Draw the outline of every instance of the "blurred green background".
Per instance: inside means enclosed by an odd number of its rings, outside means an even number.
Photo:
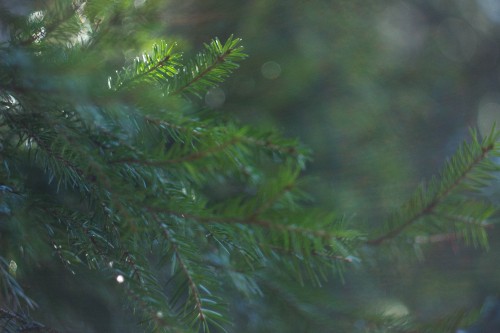
[[[343,214],[357,227],[377,228],[388,214],[405,201],[420,182],[438,173],[444,162],[468,136],[469,128],[474,127],[486,132],[496,119],[500,119],[499,62],[500,2],[484,0],[370,1],[363,0],[297,1],[269,0],[241,1],[206,0],[202,1],[172,1],[163,15],[169,36],[180,36],[195,48],[216,35],[223,39],[232,34],[242,38],[250,57],[230,81],[206,96],[205,103],[220,112],[260,126],[277,127],[288,136],[297,137],[314,150],[314,160],[309,164],[306,175],[311,177],[308,188],[319,204]],[[417,252],[409,243],[407,251],[390,247],[369,253],[359,267],[348,268],[344,282],[334,279],[322,290],[300,289],[295,291],[310,299],[310,303],[294,307],[294,302],[284,286],[263,286],[267,292],[262,303],[241,303],[234,311],[239,314],[238,332],[365,332],[369,327],[367,318],[380,311],[398,315],[409,313],[421,322],[430,322],[458,311],[480,307],[486,297],[500,293],[500,273],[497,263],[499,252],[498,231],[491,230],[491,248],[489,252],[468,248],[459,241],[447,241],[425,244]],[[492,190],[491,200],[498,201]],[[267,313],[265,306],[274,307]]]
[[[232,79],[219,89],[206,96],[206,104],[247,122],[278,127],[289,136],[298,137],[314,150],[314,161],[309,166],[308,172],[318,178],[313,190],[322,203],[363,219],[377,220],[405,200],[404,195],[413,189],[418,182],[439,170],[446,157],[453,153],[459,142],[467,137],[469,127],[475,127],[479,113],[496,112],[499,107],[498,82],[498,26],[495,20],[495,8],[488,8],[488,1],[244,1],[172,1],[164,15],[168,35],[184,37],[194,48],[216,35],[223,39],[232,33],[242,38],[250,57]]]
[[[129,40],[110,37],[115,46],[107,60],[118,68],[158,39],[177,40],[188,58],[214,37],[224,40],[232,34],[242,38],[249,57],[231,79],[205,96],[204,103],[223,115],[262,127],[277,128],[289,137],[297,137],[315,152],[304,174],[309,180],[306,186],[318,204],[345,215],[355,228],[376,229],[392,211],[404,202],[420,182],[438,173],[444,162],[467,137],[470,126],[486,131],[500,115],[500,2],[493,0],[416,0],[412,1],[366,0],[129,0],[137,10],[133,16],[116,17],[114,29],[130,36]],[[500,271],[497,264],[500,257],[499,230],[491,229],[491,246],[489,252],[467,247],[458,240],[424,243],[420,249],[385,246],[380,249],[364,249],[363,261],[347,264],[343,280],[335,277],[321,288],[298,287],[290,276],[277,276],[276,284],[261,285],[263,296],[251,300],[232,292],[231,312],[237,319],[233,332],[365,332],[370,328],[369,319],[381,312],[398,316],[408,314],[423,322],[429,322],[458,311],[478,308],[487,296],[500,294]],[[135,332],[119,309],[113,289],[94,291],[78,290],[78,283],[68,277],[66,290],[54,285],[50,273],[64,278],[70,273],[39,268],[30,273],[41,278],[27,293],[54,288],[53,299],[40,302],[41,308],[56,310],[68,301],[65,318],[56,317],[57,311],[46,311],[42,319],[57,326],[64,322],[74,332]],[[494,187],[489,196],[498,203]],[[29,10],[29,2],[19,2]]]

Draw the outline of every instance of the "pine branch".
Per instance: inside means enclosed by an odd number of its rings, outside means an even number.
[[[198,331],[209,332],[211,327],[214,326],[225,332],[224,324],[228,322],[219,309],[221,306],[219,298],[213,295],[206,286],[217,283],[211,280],[211,276],[214,272],[210,272],[196,260],[200,255],[192,246],[184,241],[180,240],[181,236],[178,234],[174,237],[173,232],[166,224],[162,222],[162,218],[156,214],[151,214],[157,223],[168,250],[164,257],[171,266],[172,273],[167,285],[174,289],[169,293],[171,306],[173,310],[178,312],[182,320],[189,326],[194,328]]]
[[[344,256],[332,254],[327,251],[312,251],[310,255],[325,258],[331,260],[344,262],[349,263],[353,263],[354,261],[353,257],[351,256]],[[260,245],[264,247],[268,246],[274,251],[275,251],[289,255],[296,255],[296,253],[287,249],[275,245],[271,245],[271,246],[264,244]]]
[[[176,80],[173,85],[167,87],[168,95],[176,95],[189,93],[199,97],[202,92],[206,92],[209,88],[214,87],[225,80],[231,72],[238,67],[236,62],[242,60],[247,56],[242,52],[243,48],[238,44],[242,41],[231,36],[223,45],[217,38],[208,44],[205,44],[205,52],[199,53],[193,62],[183,68],[175,78]]]
[[[177,244],[166,227],[167,226],[162,227],[164,237],[170,245],[175,256],[177,262],[182,272],[187,279],[188,286],[190,295],[194,300],[194,305],[196,313],[196,318],[199,322],[201,327],[207,327],[207,320],[204,314],[201,297],[197,286],[194,281],[192,276],[180,252]],[[154,217],[158,220],[159,220],[157,216]]]
[[[287,155],[296,156],[302,155],[306,161],[310,152],[310,150],[299,145],[298,141],[294,140],[287,140],[280,137],[275,132],[259,132],[254,129],[245,128],[246,135],[241,135],[239,138],[242,143]],[[229,134],[231,132],[228,128],[228,124],[224,124],[224,126],[218,126],[215,124],[207,124],[206,120],[205,122],[196,121],[193,119],[187,119],[185,124],[178,124],[161,119],[157,119],[149,116],[145,116],[146,121],[163,128],[170,128],[174,130],[188,134],[201,139],[211,135],[214,133]]]
[[[432,214],[451,196],[463,189],[471,190],[480,188],[484,186],[483,178],[488,177],[490,170],[496,169],[488,159],[489,157],[497,155],[499,147],[496,141],[500,133],[493,128],[491,133],[479,143],[476,132],[471,133],[472,138],[470,143],[464,143],[452,159],[447,162],[439,178],[431,181],[427,188],[422,184],[409,201],[396,213],[388,220],[389,230],[382,235],[367,241],[369,245],[379,245],[400,235],[408,228],[424,217]]]
[[[44,325],[33,320],[27,316],[23,314],[16,313],[5,309],[0,308],[0,325],[2,332],[7,333],[21,333],[28,332],[51,333],[59,333],[56,330],[49,328]]]
[[[281,198],[287,193],[289,193],[293,188],[295,184],[293,183],[289,183],[282,186],[270,186],[278,190],[270,196],[272,197],[262,199],[263,202],[256,208],[249,218],[251,220],[257,219],[262,214],[268,210]]]
[[[47,17],[20,25],[18,38],[1,46],[0,75],[0,137],[6,141],[0,152],[1,170],[0,199],[6,202],[8,222],[0,245],[5,252],[36,259],[44,255],[59,258],[64,265],[82,264],[114,278],[130,300],[131,307],[149,328],[170,332],[207,332],[211,329],[225,330],[227,313],[218,310],[223,308],[219,278],[230,278],[240,292],[260,294],[266,282],[280,286],[277,276],[295,274],[302,283],[306,277],[319,286],[333,272],[341,272],[343,265],[354,262],[357,245],[364,244],[362,233],[348,228],[337,214],[311,209],[306,194],[300,192],[298,181],[310,153],[295,141],[286,139],[272,131],[256,131],[200,110],[190,97],[202,96],[225,80],[245,57],[239,40],[231,37],[224,43],[214,39],[190,62],[185,63],[164,41],[155,44],[151,53],[146,53],[116,73],[105,88],[107,73],[122,65],[121,54],[111,62],[107,52],[115,52],[99,38],[115,23],[136,9],[131,1],[125,4],[112,0],[88,1],[85,8],[77,8],[60,0],[62,11],[44,11]],[[419,189],[409,201],[389,219],[387,228],[365,243],[378,245],[404,235],[413,237],[416,230],[429,238],[412,238],[416,244],[460,237],[472,244],[484,244],[495,209],[469,194],[483,188],[498,168],[488,159],[499,155],[496,131],[479,143],[475,134],[447,164],[440,176]],[[90,29],[82,13],[86,13],[100,33],[86,46],[57,48],[56,43],[70,44],[74,34]],[[3,258],[0,274],[8,295],[16,307],[25,295],[7,270]],[[412,332],[414,323],[387,320],[375,328],[382,330],[396,328]],[[26,205],[9,205],[19,190]],[[28,184],[29,177],[36,178],[37,184]],[[442,237],[433,238],[434,228]],[[2,314],[17,320],[12,314]]]
[[[16,279],[12,274],[9,269],[9,263],[2,257],[0,257],[0,285],[3,289],[2,298],[6,301],[7,305],[11,306],[14,309],[18,309],[25,305],[29,308],[34,309],[37,307],[36,302],[32,300],[29,296],[27,296],[23,289],[19,284]]]
[[[285,224],[273,221],[257,219],[244,219],[235,217],[213,216],[206,216],[196,215],[151,207],[145,208],[152,212],[178,217],[182,219],[190,219],[202,224],[206,224],[213,233],[212,224],[224,225],[231,228],[226,235],[235,239],[240,243],[249,242],[244,246],[249,249],[256,246],[260,249],[259,254],[263,251],[271,250],[277,247],[285,251],[289,251],[291,258],[298,256],[305,258],[303,262],[306,266],[314,267],[314,261],[310,258],[314,256],[329,260],[337,261],[341,258],[347,258],[353,254],[350,243],[354,243],[359,236],[359,234],[351,230],[346,230],[342,227],[336,226],[331,228],[331,230],[323,229],[316,229]],[[245,225],[252,228],[251,231],[240,227]],[[257,227],[265,232],[259,231],[253,227]],[[309,216],[316,221],[319,222],[315,217]],[[297,266],[295,272],[301,271]],[[344,260],[348,262],[349,258]],[[326,220],[329,218],[322,217]],[[314,275],[312,271],[310,273]]]
[[[121,257],[117,260],[110,258],[109,263],[115,275],[114,277],[125,289],[126,295],[135,303],[135,307],[146,317],[146,326],[153,324],[157,328],[165,329],[173,333],[186,333],[178,321],[174,313],[171,312],[168,306],[165,302],[164,292],[158,280],[152,275],[150,270],[145,267],[146,262],[142,259],[142,266],[137,263],[138,258],[129,251],[125,251]]]
[[[177,211],[159,209],[154,207],[147,207],[147,210],[152,212],[173,215],[182,218],[191,219],[201,223],[211,223],[234,224],[252,225],[261,227],[267,229],[274,229],[276,230],[303,234],[324,239],[333,239],[339,237],[339,236],[329,232],[326,230],[317,230],[299,227],[292,225],[281,224],[265,220],[253,219],[249,219],[234,217],[203,216],[196,215],[185,212],[175,212]]]
[[[122,90],[129,87],[132,84],[136,84],[141,81],[148,82],[156,82],[160,84],[163,84],[178,73],[177,67],[179,66],[180,54],[173,53],[173,49],[174,45],[171,46],[167,45],[165,41],[160,41],[159,43],[155,43],[152,48],[153,50],[152,54],[147,53],[143,53],[142,57],[136,57],[132,66],[116,72],[116,78],[114,83],[110,77],[108,80],[108,87],[117,90]]]
[[[49,11],[45,11],[44,15],[45,17],[39,22],[33,22],[31,27],[28,26],[28,29],[32,29],[36,28],[37,31],[34,33],[29,33],[30,37],[26,38],[22,38],[18,41],[14,42],[19,45],[24,47],[29,46],[35,43],[40,41],[45,38],[74,17],[78,11],[80,11],[85,2],[81,2],[79,5],[76,1],[71,4],[67,3],[63,5],[63,9],[59,8],[53,12]],[[49,19],[53,19],[52,23]]]
[[[212,148],[202,151],[190,153],[190,154],[172,159],[163,161],[147,161],[135,159],[124,159],[114,160],[110,162],[113,164],[120,164],[124,163],[133,164],[139,164],[149,166],[165,166],[171,164],[175,164],[195,161],[201,159],[211,156],[218,153],[226,151],[228,147],[236,144],[239,142],[239,138],[235,137]]]

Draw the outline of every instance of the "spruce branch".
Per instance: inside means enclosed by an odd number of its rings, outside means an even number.
[[[324,237],[328,236],[333,238],[334,236],[329,234],[323,230],[311,230],[304,228],[298,228],[295,226],[290,226],[274,223],[269,221],[254,219],[249,219],[234,217],[206,216],[196,215],[185,212],[179,212],[171,210],[160,209],[155,207],[145,207],[148,211],[170,215],[174,215],[183,219],[191,219],[201,223],[211,223],[234,224],[241,224],[254,225],[270,229],[277,229],[283,231],[294,231],[299,232],[303,231],[314,236]]]
[[[157,223],[169,253],[172,259],[167,259],[171,265],[172,273],[167,285],[172,287],[174,290],[170,297],[171,306],[173,311],[178,311],[180,318],[191,327],[195,327],[204,332],[209,332],[212,325],[216,326],[225,332],[223,324],[227,322],[223,314],[218,309],[221,305],[218,297],[214,296],[206,286],[211,283],[210,272],[191,260],[200,255],[188,244],[183,241],[179,240],[179,235],[174,237],[173,233],[169,227],[163,222],[161,217],[156,214],[152,214],[153,218]],[[187,290],[187,296],[183,293]]]
[[[236,144],[240,141],[239,137],[235,137],[214,147],[209,149],[191,153],[187,155],[163,161],[152,161],[133,159],[124,159],[114,160],[110,162],[113,164],[120,164],[124,163],[131,164],[140,164],[150,166],[163,166],[171,164],[176,164],[188,162],[191,162],[208,157],[221,152],[225,152],[228,147]]]
[[[8,261],[4,258],[0,256],[0,284],[2,291],[2,297],[7,303],[10,306],[14,309],[20,309],[25,305],[29,308],[34,309],[38,306],[37,303],[28,296],[12,274],[9,269],[9,265]]]
[[[311,253],[312,256],[315,256],[328,259],[329,260],[339,261],[349,263],[353,263],[354,260],[352,256],[344,256],[340,255],[332,254],[325,250],[326,251],[319,251],[313,250]],[[261,244],[262,247],[268,246],[273,250],[278,252],[287,254],[288,255],[296,255],[296,253],[294,252],[279,246],[273,245],[270,246],[265,244]]]
[[[80,184],[84,177],[83,171],[69,160],[65,158],[57,152],[37,134],[32,132],[28,132],[28,139],[29,145],[34,151],[34,157],[35,161],[39,158],[44,171],[48,172],[52,179],[57,177],[59,181],[58,186],[62,183],[68,184],[73,187]]]
[[[169,231],[165,225],[162,225],[163,236],[170,245],[180,269],[186,278],[187,280],[189,290],[189,294],[194,300],[194,305],[196,313],[196,318],[199,322],[201,327],[207,327],[207,320],[205,316],[201,298],[197,285],[195,283],[186,263],[180,253],[178,246],[176,242],[171,235]],[[159,220],[157,216],[154,217],[157,221]]]
[[[382,235],[372,239],[367,240],[367,244],[375,246],[392,239],[400,235],[408,228],[424,217],[434,214],[439,207],[451,196],[462,190],[475,190],[485,186],[484,179],[489,177],[490,171],[498,169],[488,158],[498,154],[499,145],[497,139],[500,135],[493,126],[491,133],[480,142],[478,138],[478,134],[474,131],[471,132],[471,142],[467,143],[463,143],[455,155],[446,164],[439,178],[434,178],[426,187],[423,183],[408,202],[397,212],[389,219],[388,224],[389,229]]]
[[[143,259],[141,266],[137,262],[138,258],[137,254],[133,255],[129,250],[125,250],[119,258],[108,258],[108,263],[113,275],[124,289],[126,296],[135,303],[134,307],[146,317],[145,322],[146,326],[153,326],[158,329],[165,329],[173,333],[186,333],[178,321],[176,317],[165,303],[165,298],[163,289],[159,282],[151,272],[151,270],[145,267],[146,263]],[[122,282],[118,281],[119,277],[123,278]]]
[[[359,236],[356,232],[348,230],[334,230],[320,229],[304,227],[292,224],[286,224],[268,220],[253,218],[246,218],[219,216],[214,215],[208,216],[195,215],[187,212],[180,212],[153,207],[146,207],[147,210],[151,212],[172,215],[184,219],[191,219],[203,224],[208,223],[216,223],[230,225],[243,225],[254,226],[265,229],[277,231],[285,235],[289,234],[298,236],[315,244],[315,240],[320,240],[322,245],[319,250],[323,250],[323,246],[330,245],[337,242],[341,242],[350,238],[354,239]],[[316,250],[311,248],[311,253]],[[260,243],[264,244],[268,243]]]
[[[252,137],[242,137],[243,142],[259,147],[261,147],[269,150],[291,155],[308,154],[309,152],[308,150],[303,148],[304,147],[299,147],[297,142],[293,142],[290,144],[284,145],[275,143],[270,139],[259,139]]]
[[[243,47],[239,45],[242,40],[230,36],[223,45],[217,37],[208,44],[205,44],[205,51],[197,54],[194,61],[182,68],[176,76],[174,84],[167,86],[167,91],[169,95],[176,95],[189,93],[199,97],[202,92],[206,92],[210,88],[214,87],[225,80],[232,71],[239,67],[237,62],[242,60],[247,56],[242,52]]]
[[[0,308],[0,325],[2,332],[9,333],[13,332],[20,333],[30,332],[47,333],[57,333],[60,331],[57,331],[31,319],[25,314],[20,313],[16,313],[12,311],[6,309]]]
[[[330,274],[327,269],[340,271],[343,264],[353,263],[356,246],[364,241],[362,233],[348,228],[337,214],[310,209],[307,195],[299,191],[298,181],[310,153],[296,141],[286,139],[272,131],[259,131],[225,120],[197,107],[189,97],[202,96],[225,80],[245,57],[239,40],[231,36],[224,44],[215,38],[190,62],[184,63],[173,47],[162,41],[116,73],[105,88],[107,74],[123,64],[107,64],[108,45],[97,45],[111,24],[128,14],[133,5],[110,0],[88,1],[85,8],[74,8],[67,3],[63,9],[73,8],[74,14],[48,15],[38,22],[23,25],[19,36],[0,50],[7,60],[0,60],[0,136],[8,138],[0,155],[4,168],[0,172],[3,186],[17,189],[0,194],[7,203],[18,189],[28,203],[21,209],[12,204],[17,226],[0,219],[0,227],[7,226],[5,233],[16,234],[16,227],[23,231],[21,239],[35,239],[44,246],[27,244],[35,259],[47,252],[62,261],[64,265],[86,263],[90,268],[117,278],[132,307],[150,328],[170,332],[207,332],[214,327],[225,330],[227,313],[218,310],[223,307],[219,277],[229,277],[240,291],[261,294],[257,280],[284,288],[275,277],[293,271],[301,282],[306,274],[318,285]],[[460,237],[473,244],[483,244],[495,209],[469,194],[483,188],[499,168],[488,159],[499,155],[496,131],[479,143],[476,133],[447,164],[439,177],[422,186],[407,203],[389,219],[387,228],[365,243],[378,245],[404,235],[413,236],[412,230],[425,233],[427,238],[413,237],[415,243]],[[54,40],[68,42],[63,28],[76,20],[81,11],[99,22],[93,27],[101,33],[89,41],[96,48],[68,46],[56,51]],[[15,303],[22,302],[22,296],[9,276],[2,257],[0,276]],[[1,242],[2,250],[21,252],[19,243],[5,236]],[[27,184],[28,172],[35,168],[38,184]],[[18,49],[26,63],[14,63]],[[435,226],[443,238],[428,236]],[[75,88],[64,84],[85,81]],[[53,77],[52,70],[64,72]],[[84,29],[81,22],[72,27]],[[379,327],[392,327],[390,322]]]
[[[287,184],[278,188],[278,189],[279,190],[272,194],[273,195],[269,198],[265,198],[259,207],[256,208],[249,218],[250,220],[255,219],[257,219],[262,214],[268,210],[281,198],[287,193],[289,193],[293,188],[295,184],[291,182]]]
[[[239,136],[240,141],[248,145],[279,153],[286,155],[297,156],[303,156],[306,161],[311,151],[305,147],[301,146],[297,140],[290,140],[284,139],[273,132],[261,132],[254,129],[246,128],[240,128],[243,134]],[[216,133],[228,135],[232,132],[228,123],[223,126],[219,126],[215,124],[209,124],[205,121],[201,121],[192,119],[188,119],[185,124],[174,123],[170,121],[149,116],[144,116],[146,121],[162,128],[169,128],[201,139]]]
[[[28,37],[18,37],[20,41],[14,41],[14,43],[24,47],[29,46],[37,42],[39,42],[44,38],[51,34],[74,17],[81,10],[85,3],[85,1],[78,3],[78,1],[73,1],[72,3],[66,2],[66,3],[59,1],[61,5],[55,10],[45,11],[43,19],[38,22],[28,22],[27,25],[29,30],[37,29],[35,32],[30,32]],[[79,29],[80,28],[77,24],[75,28]]]
[[[160,84],[163,84],[178,73],[179,62],[181,55],[173,52],[174,45],[170,46],[164,41],[160,41],[160,42],[153,44],[152,50],[153,50],[152,54],[147,53],[143,53],[141,57],[135,57],[133,65],[116,72],[116,79],[112,81],[111,76],[108,80],[108,87],[117,90],[122,90],[129,87],[132,84],[136,84],[142,81],[147,82],[156,82]]]

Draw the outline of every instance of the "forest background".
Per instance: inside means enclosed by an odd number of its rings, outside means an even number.
[[[196,45],[214,36],[227,36],[232,33],[241,37],[250,56],[227,83],[207,98],[207,103],[214,103],[219,110],[248,122],[280,128],[287,136],[300,138],[314,153],[306,173],[313,178],[308,189],[320,204],[344,213],[350,219],[377,227],[392,210],[403,204],[418,183],[433,176],[462,141],[468,139],[471,126],[486,132],[500,117],[500,47],[500,3],[485,0],[469,1],[252,1],[236,2],[210,0],[204,1],[172,2],[165,14],[168,29]],[[324,327],[335,327],[335,321],[354,308],[385,309],[390,313],[411,313],[424,321],[431,321],[456,311],[481,307],[486,297],[499,294],[499,270],[495,260],[500,254],[500,245],[495,239],[498,232],[492,229],[490,251],[470,249],[457,240],[444,239],[431,244],[422,255],[417,249],[413,258],[404,256],[397,260],[397,248],[384,267],[371,267],[364,275],[347,271],[344,284],[334,281],[326,287],[331,293],[320,290],[311,297],[316,303],[315,312],[331,319]],[[493,185],[490,194],[491,200],[498,202],[498,193]],[[252,327],[247,332],[261,331],[262,327]]]
[[[138,16],[122,20],[121,29],[132,29],[137,22],[148,28],[149,35],[135,36],[133,42],[138,49],[150,49],[151,39],[164,38],[177,41],[186,53],[195,53],[202,44],[217,36],[222,40],[233,34],[241,38],[249,56],[231,78],[205,96],[206,105],[225,115],[262,127],[278,128],[289,137],[297,137],[313,150],[313,158],[304,175],[309,179],[306,186],[318,205],[343,213],[349,221],[377,228],[390,212],[403,204],[421,181],[436,173],[461,142],[468,139],[470,126],[487,131],[495,119],[500,119],[500,73],[498,65],[500,54],[500,5],[488,0],[466,1],[313,1],[258,0],[254,1],[155,1],[134,0]],[[487,296],[498,294],[500,273],[495,259],[500,255],[500,244],[495,240],[498,230],[489,229],[491,242],[488,250],[466,247],[460,239],[422,239],[423,249],[415,248],[411,255],[399,256],[399,249],[384,248],[388,252],[386,265],[365,263],[346,270],[343,279],[333,279],[320,289],[300,288],[294,291],[311,300],[291,310],[286,295],[276,286],[275,294],[264,296],[265,301],[256,303],[235,299],[232,306],[239,332],[284,332],[329,331],[338,319],[362,308],[368,312],[382,310],[394,315],[410,313],[424,322],[437,319],[459,310],[479,308]],[[96,332],[103,331],[103,323],[95,319],[106,295],[90,295],[68,282],[67,290],[57,290],[52,307],[72,301],[74,319],[84,316]],[[109,332],[125,328],[126,318],[105,324]],[[120,62],[136,50],[126,50],[129,41],[116,41],[116,49],[124,49]],[[50,278],[41,276],[41,284],[48,288],[58,288]],[[489,196],[493,202],[497,200],[496,187],[491,186]],[[23,11],[23,2],[12,10]]]

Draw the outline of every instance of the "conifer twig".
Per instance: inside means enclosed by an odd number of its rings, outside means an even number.
[[[66,22],[72,18],[82,7],[85,3],[84,0],[81,4],[77,5],[73,5],[69,7],[69,9],[64,12],[59,20],[56,21],[51,24],[44,27],[44,35],[47,35],[56,29],[62,24]],[[23,40],[19,43],[22,46],[28,46],[34,43],[40,36],[40,32],[37,32],[37,34],[32,34],[30,38]],[[74,0],[73,4],[77,3]]]
[[[0,321],[6,320],[8,322],[2,325],[3,332],[14,332],[10,330],[7,326],[11,320],[15,320],[16,324],[15,332],[37,332],[54,333],[60,333],[54,329],[49,328],[39,322],[33,321],[29,318],[23,315],[10,311],[6,309],[0,308]]]
[[[122,89],[134,81],[136,81],[141,78],[160,68],[164,65],[171,59],[171,54],[167,55],[156,64],[150,68],[146,71],[137,75],[122,83],[118,88],[118,89]]]
[[[129,159],[127,158],[115,160],[110,161],[110,163],[115,164],[127,163],[132,164],[137,164],[151,166],[161,166],[165,165],[182,163],[186,162],[190,162],[204,158],[215,154],[224,151],[228,147],[236,144],[240,141],[240,137],[235,137],[210,149],[199,151],[176,158],[167,160],[159,161],[151,161],[135,159]]]
[[[329,253],[324,253],[313,250],[311,253],[313,256],[325,258],[337,261],[347,262],[348,263],[352,263],[353,259],[350,257],[328,254]],[[294,254],[294,252],[279,246],[262,244],[263,246],[267,246],[279,252],[282,252],[288,254]]]
[[[435,210],[443,200],[451,194],[467,177],[474,168],[480,163],[487,158],[489,152],[495,149],[495,146],[492,142],[487,145],[481,147],[481,154],[478,155],[449,186],[436,194],[433,199],[418,212],[396,227],[381,236],[366,241],[366,244],[376,246],[381,244],[384,242],[394,238],[401,234],[404,230],[413,224],[421,218],[427,215],[433,214]]]
[[[170,210],[166,210],[148,206],[146,209],[151,212],[174,215],[178,217],[194,220],[201,223],[211,223],[209,222],[228,224],[234,224],[238,223],[241,224],[258,226],[267,229],[273,229],[285,232],[288,232],[306,235],[326,240],[331,239],[338,239],[342,238],[323,229],[311,229],[292,225],[288,225],[269,221],[269,220],[246,218],[243,219],[234,217],[201,216],[188,213],[177,212]]]
[[[186,263],[181,255],[176,242],[171,235],[169,231],[166,227],[162,227],[162,232],[164,237],[170,244],[178,263],[181,270],[186,277],[188,283],[188,287],[193,298],[195,302],[195,307],[197,311],[197,317],[202,325],[206,325],[206,319],[203,310],[202,302],[200,294],[197,286],[195,283]],[[155,219],[159,222],[160,220],[157,215],[154,215]]]
[[[177,95],[181,93],[192,85],[194,84],[210,73],[212,71],[220,64],[224,62],[227,57],[231,54],[234,49],[230,48],[225,52],[217,57],[213,63],[211,64],[201,72],[199,73],[188,82],[171,93],[171,95]]]
[[[294,155],[298,155],[298,150],[296,146],[285,146],[275,143],[270,140],[264,140],[242,135],[239,138],[241,142],[254,146],[285,154]],[[196,124],[196,129],[189,128],[184,126],[172,123],[165,120],[156,119],[149,116],[144,116],[146,121],[155,125],[168,127],[176,130],[188,133],[196,137],[201,137],[205,136],[211,133],[204,131],[200,131],[199,128],[202,127],[203,128],[201,124]]]
[[[293,183],[289,183],[282,187],[273,197],[269,198],[259,207],[247,218],[251,219],[255,219],[256,218],[273,206],[276,201],[277,201],[284,195],[292,190],[295,184]]]

